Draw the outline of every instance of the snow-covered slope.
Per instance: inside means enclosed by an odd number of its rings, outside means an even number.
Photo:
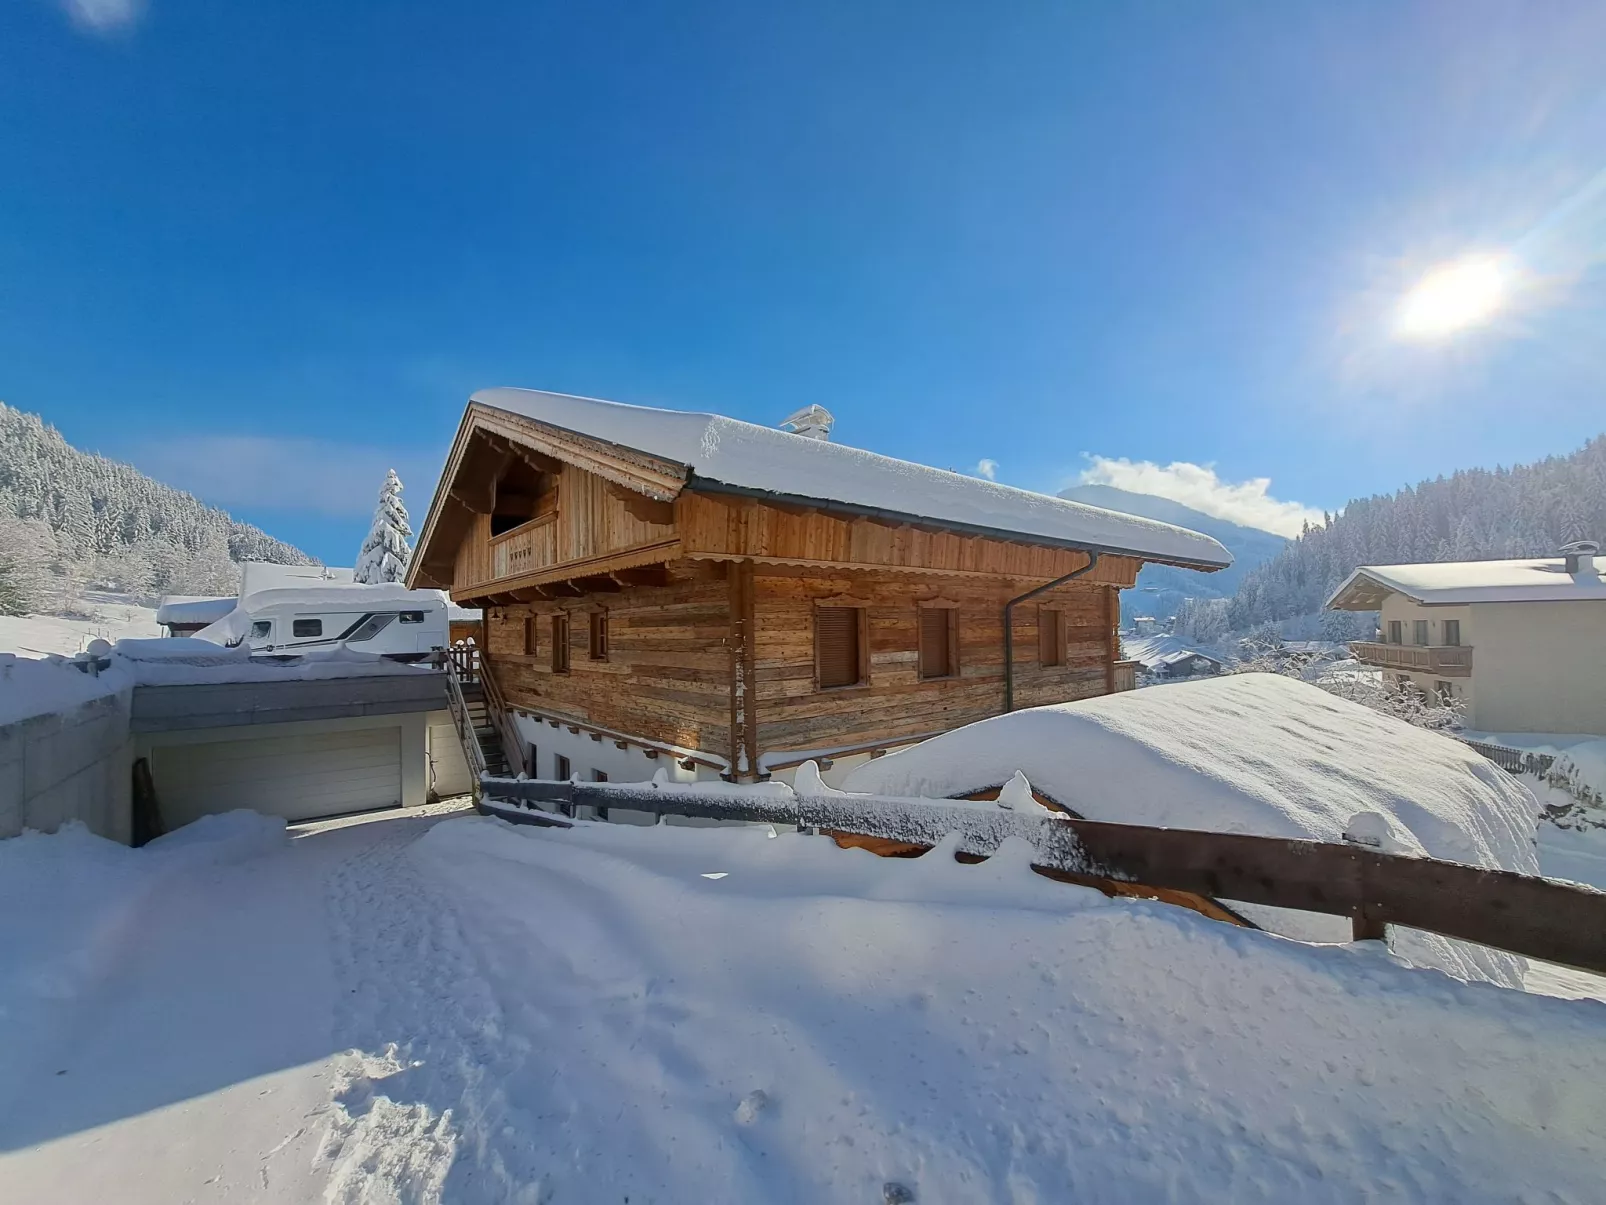
[[[9,968],[6,1070],[0,1077],[0,1185],[16,1201],[498,1202],[917,1202],[921,1205],[1256,1203],[1592,1201],[1606,1155],[1606,1007],[1505,992],[1403,967],[1375,949],[1307,947],[1154,903],[1118,901],[1032,875],[1021,848],[969,867],[940,852],[907,862],[838,849],[826,839],[757,830],[586,825],[559,833],[479,819],[389,821],[317,833],[239,862],[147,877],[161,855],[57,836],[0,846],[0,967]]]
[[[123,638],[144,638],[161,636],[161,630],[156,623],[154,609],[138,605],[124,595],[97,593],[78,601],[74,609],[80,613],[74,617],[48,615],[0,616],[0,652],[9,652],[28,657],[38,657],[50,654],[72,655],[81,651],[95,638],[113,642]]]
[[[1299,681],[1273,674],[1242,674],[1036,708],[980,721],[859,767],[842,784],[852,792],[943,797],[1005,783],[1017,769],[1054,800],[1093,820],[1338,841],[1359,813],[1376,815],[1399,850],[1475,865],[1538,874],[1534,842],[1538,805],[1525,788],[1462,743],[1403,723]],[[1521,986],[1521,959],[1425,934],[1409,934],[1396,947],[1453,973]],[[1346,940],[1349,926],[1343,919],[1244,906],[1245,913],[1278,932],[1306,940]]]

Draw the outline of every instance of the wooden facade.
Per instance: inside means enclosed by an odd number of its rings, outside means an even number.
[[[1009,600],[1075,571],[1081,575],[1014,608],[1014,697],[1016,707],[1086,698],[1126,686],[1117,666],[1117,591],[1134,583],[1140,558],[946,530],[935,522],[874,517],[703,490],[678,466],[478,405],[470,407],[421,535],[409,584],[446,588],[458,603],[485,608],[483,658],[509,708],[592,736],[703,757],[738,779],[794,764],[804,753],[888,748],[999,713],[1005,705],[1004,610]],[[821,651],[821,632],[852,647]],[[833,658],[822,681],[821,656]]]

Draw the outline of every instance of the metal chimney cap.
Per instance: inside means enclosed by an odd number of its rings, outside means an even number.
[[[1562,546],[1560,552],[1565,555],[1590,556],[1598,555],[1602,549],[1599,542],[1592,540],[1584,539],[1571,542]]]

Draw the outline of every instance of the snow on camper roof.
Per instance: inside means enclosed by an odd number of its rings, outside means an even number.
[[[469,401],[686,466],[694,475],[691,488],[717,488],[915,520],[929,520],[955,529],[1128,555],[1206,569],[1230,566],[1233,556],[1215,539],[1180,527],[1036,493],[855,448],[713,414],[666,410],[524,389],[498,388],[477,391]]]
[[[1387,593],[1396,592],[1423,604],[1453,604],[1587,600],[1606,600],[1606,583],[1597,571],[1567,572],[1560,558],[1474,561],[1357,567],[1331,595],[1323,607],[1354,610],[1376,610]]]

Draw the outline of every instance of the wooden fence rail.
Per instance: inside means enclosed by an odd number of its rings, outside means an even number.
[[[568,827],[569,819],[544,809],[589,806],[724,820],[790,824],[929,847],[956,833],[959,851],[986,858],[1009,836],[1021,837],[1036,849],[1035,866],[1058,877],[1095,884],[1100,880],[1353,918],[1357,936],[1380,936],[1386,923],[1408,926],[1606,975],[1606,892],[1514,873],[1397,855],[1349,844],[1125,825],[944,800],[829,794],[799,794],[777,784],[701,791],[654,785],[490,779],[483,780],[480,809],[516,822]]]

